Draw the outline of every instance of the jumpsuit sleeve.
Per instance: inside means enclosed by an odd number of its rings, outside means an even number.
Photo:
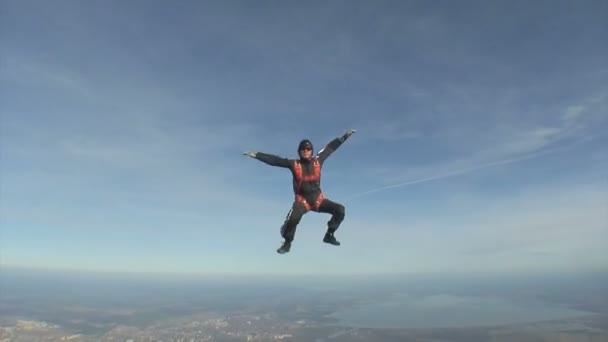
[[[321,164],[336,150],[337,150],[340,145],[345,141],[345,137],[337,137],[332,140],[323,148],[318,152],[318,159]]]
[[[290,160],[286,158],[266,153],[261,152],[257,152],[255,158],[269,165],[279,167],[286,168],[290,168],[291,164]]]

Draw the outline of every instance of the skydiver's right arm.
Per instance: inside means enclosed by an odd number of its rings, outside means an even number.
[[[290,168],[291,164],[289,159],[270,154],[265,153],[261,152],[249,152],[249,151],[244,153],[244,154],[261,161],[269,165],[274,166],[286,168]]]
[[[288,168],[290,167],[290,163],[289,159],[282,157],[281,157],[274,155],[261,152],[257,152],[255,158],[269,165],[274,166]]]

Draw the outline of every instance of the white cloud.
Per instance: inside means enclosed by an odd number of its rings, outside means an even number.
[[[575,105],[567,107],[563,115],[562,114],[562,119],[565,121],[573,121],[577,119],[585,110],[587,106],[579,105]]]
[[[589,269],[608,266],[608,254],[604,247],[608,237],[608,188],[590,185],[586,186],[572,186],[561,188],[533,188],[519,195],[508,198],[487,198],[470,194],[453,196],[451,200],[453,208],[462,208],[461,215],[434,213],[428,210],[429,216],[412,218],[395,212],[386,222],[367,221],[364,214],[358,214],[356,221],[351,218],[340,233],[354,263],[373,271],[400,272],[487,271],[566,270]]]
[[[68,91],[81,99],[93,100],[97,97],[95,92],[79,74],[68,68],[41,62],[37,60],[23,56],[14,56],[7,52],[3,59],[4,67],[1,69],[0,76],[4,78],[12,84],[29,87],[38,87],[42,86],[54,89],[60,89]]]
[[[197,109],[196,105],[175,95],[171,88],[156,84],[148,84],[136,76],[129,79],[130,86],[124,84],[108,87],[67,69],[33,60],[15,62],[11,82],[21,79],[29,86],[40,84],[67,91],[66,96],[76,96],[70,102],[80,110],[60,107],[56,123],[51,127],[16,113],[10,113],[11,135],[3,137],[2,148],[4,152],[3,176],[6,183],[2,209],[4,218],[13,222],[33,222],[61,227],[113,227],[131,225],[118,217],[126,210],[131,210],[144,227],[143,213],[148,212],[157,217],[164,217],[165,222],[204,222],[211,214],[220,215],[218,208],[249,214],[285,208],[265,194],[255,194],[253,188],[241,188],[247,181],[242,172],[253,165],[241,152],[247,145],[261,144],[265,139],[255,122],[229,122],[217,119],[220,114]],[[26,170],[12,170],[11,166],[23,163],[37,167]],[[18,198],[27,197],[36,192],[37,206]],[[106,207],[119,208],[120,213],[108,216]],[[95,95],[84,98],[79,96],[81,91]],[[40,106],[41,116],[46,109]],[[59,199],[69,200],[58,204]]]
[[[433,143],[461,146],[461,152],[457,155],[446,156],[446,161],[404,166],[401,160],[395,161],[394,165],[380,164],[363,171],[380,180],[381,184],[356,194],[358,196],[376,192],[464,174],[492,167],[526,161],[554,153],[566,152],[571,148],[594,138],[593,130],[599,125],[606,124],[606,116],[602,120],[601,108],[606,107],[606,95],[592,95],[576,104],[565,107],[555,115],[543,114],[543,124],[536,124],[532,122],[519,122],[517,118],[507,116],[499,120],[487,130],[475,132],[461,122],[447,122],[435,125],[433,133],[401,131],[403,137],[420,135],[418,140],[433,139]],[[392,123],[369,121],[360,131],[362,137],[368,134],[372,137],[395,134],[401,126],[397,123]],[[416,122],[410,122],[407,126],[416,126]],[[555,117],[563,119],[555,121]]]

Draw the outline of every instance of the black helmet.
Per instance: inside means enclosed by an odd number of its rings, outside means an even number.
[[[307,147],[314,151],[312,142],[311,141],[307,139],[302,139],[304,140],[301,140],[298,146],[298,156],[302,149]]]
[[[302,150],[305,147],[310,147],[308,148],[313,149],[313,146],[311,141],[307,139],[303,139],[299,144],[298,147],[298,151]]]

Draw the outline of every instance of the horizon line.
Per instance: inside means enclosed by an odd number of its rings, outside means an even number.
[[[539,274],[538,270],[506,270],[498,269],[493,271],[481,270],[410,272],[369,272],[347,273],[299,272],[295,273],[285,272],[254,272],[250,271],[238,272],[197,272],[175,271],[123,270],[111,270],[105,269],[97,270],[91,269],[56,267],[26,266],[10,265],[0,264],[0,275],[4,272],[31,273],[97,275],[135,277],[199,278],[244,277],[262,278],[273,277],[285,277],[290,278],[313,277],[338,278],[357,277],[409,277],[432,276],[492,276],[527,275],[525,274],[535,275]],[[608,274],[608,267],[593,267],[595,268],[566,270],[549,270],[541,273],[543,275],[574,274],[604,273]]]

